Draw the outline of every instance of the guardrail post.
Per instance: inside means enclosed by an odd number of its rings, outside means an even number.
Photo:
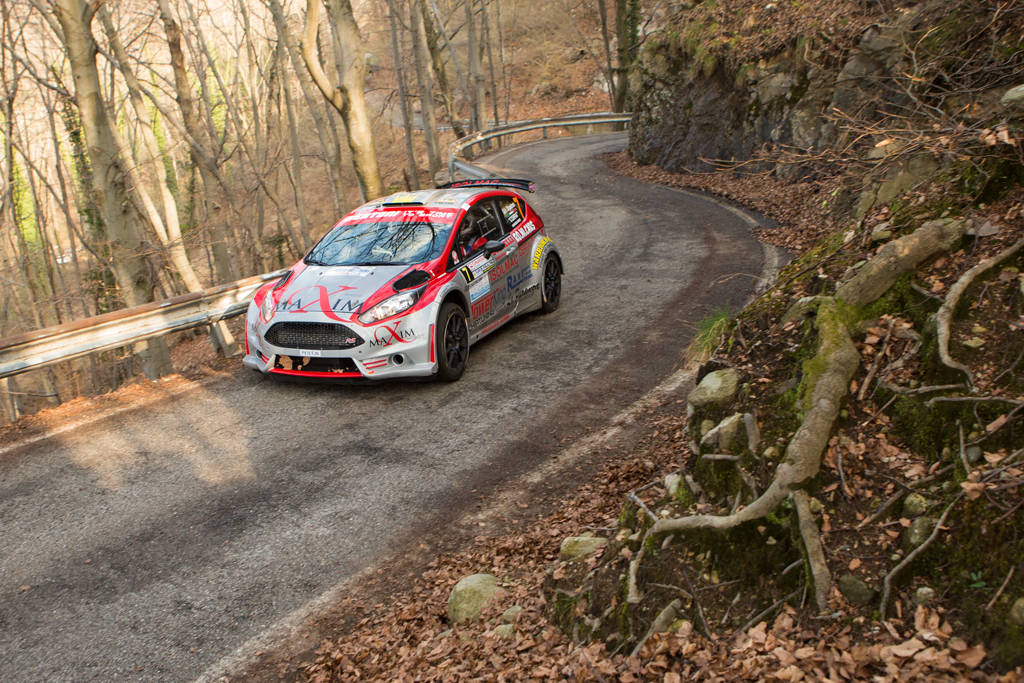
[[[2,378],[0,381],[0,401],[3,405],[3,409],[8,421],[13,423],[19,419],[20,415],[20,411],[17,398],[11,391],[9,378]]]
[[[208,329],[210,337],[215,349],[223,354],[224,358],[232,358],[242,355],[239,344],[230,331],[225,321],[221,320],[211,324]]]

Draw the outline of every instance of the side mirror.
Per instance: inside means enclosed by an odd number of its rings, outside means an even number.
[[[496,240],[488,240],[483,246],[484,249],[489,256],[504,249],[505,247],[504,243],[500,241]]]

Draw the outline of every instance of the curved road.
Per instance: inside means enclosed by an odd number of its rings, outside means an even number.
[[[762,248],[735,213],[706,200],[613,175],[596,155],[624,147],[622,133],[533,143],[495,154],[487,162],[536,181],[538,192],[532,200],[566,259],[562,307],[551,316],[529,315],[473,348],[468,373],[456,384],[431,383],[337,386],[276,383],[244,370],[147,408],[115,416],[0,455],[0,680],[181,680],[193,678],[292,611],[406,543],[415,528],[443,534],[445,520],[473,505],[468,490],[487,493],[558,452],[563,442],[601,424],[676,369],[695,322],[720,307],[741,305],[754,280],[726,275],[762,273]]]

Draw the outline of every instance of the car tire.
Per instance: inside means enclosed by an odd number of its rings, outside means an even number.
[[[451,382],[459,379],[467,367],[469,351],[469,331],[465,311],[457,304],[450,301],[442,305],[435,329],[435,345],[438,356],[438,369],[435,378],[445,381]]]
[[[556,310],[559,306],[561,294],[561,267],[557,259],[549,255],[542,270],[541,291],[542,305],[541,309],[543,313],[550,313]]]

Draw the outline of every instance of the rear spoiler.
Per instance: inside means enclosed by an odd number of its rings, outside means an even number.
[[[535,185],[533,181],[525,179],[513,178],[485,178],[481,179],[471,179],[454,181],[437,186],[437,189],[449,189],[483,187],[510,187],[529,192],[535,192]]]

